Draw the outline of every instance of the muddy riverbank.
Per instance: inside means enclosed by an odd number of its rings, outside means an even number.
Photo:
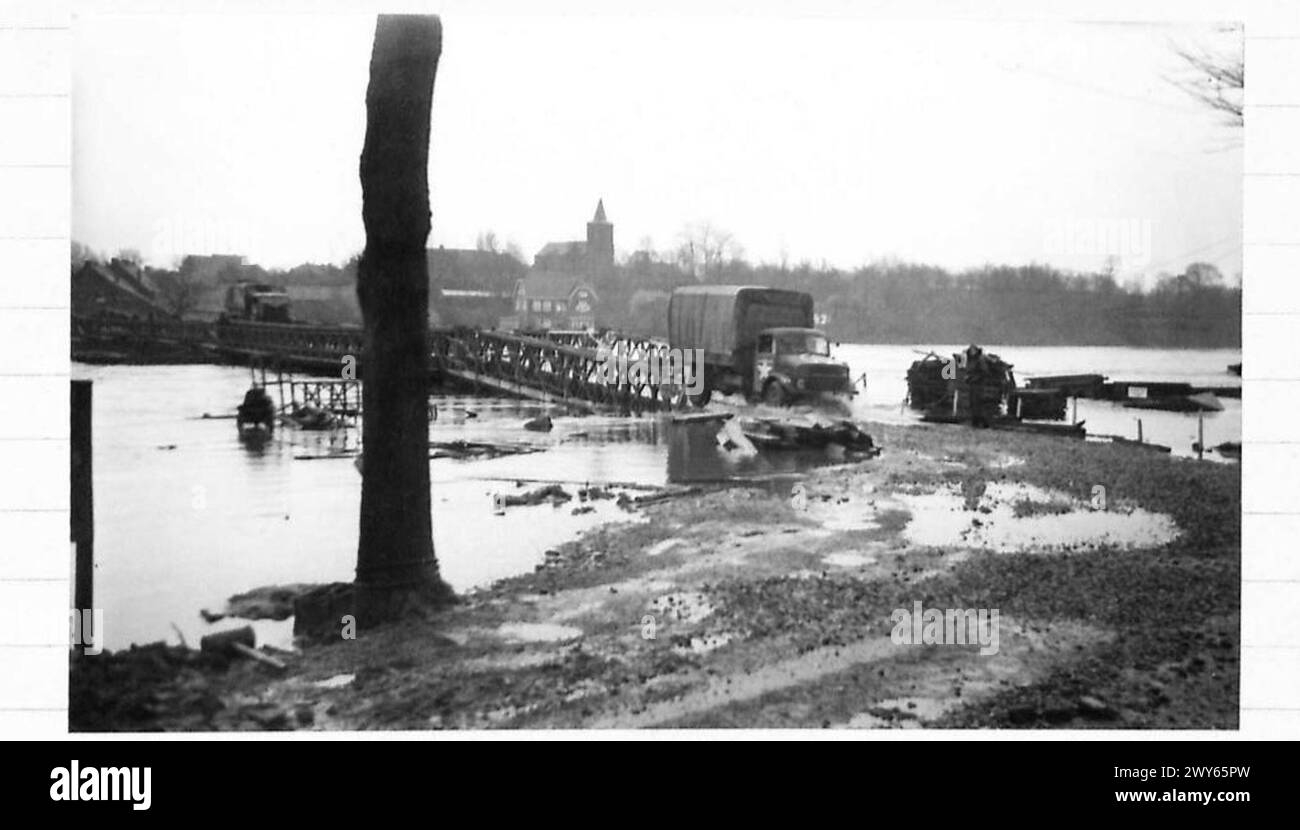
[[[813,471],[789,485],[724,489],[655,503],[586,531],[575,541],[559,546],[536,571],[466,594],[459,605],[433,618],[361,632],[359,637],[275,654],[289,665],[283,672],[248,660],[227,661],[164,645],[73,659],[70,722],[73,730],[692,727],[970,727],[1235,728],[1239,678],[1240,469],[1098,444],[952,427],[870,425],[868,429],[885,450],[877,459]],[[997,653],[981,654],[981,646],[898,642],[896,612],[922,608],[997,610]]]

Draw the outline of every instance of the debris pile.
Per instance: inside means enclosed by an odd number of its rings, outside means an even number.
[[[741,430],[752,445],[761,450],[790,450],[842,448],[845,457],[858,459],[874,457],[880,453],[880,448],[876,446],[871,437],[851,420],[840,420],[829,423],[800,421],[791,419],[771,418],[745,418],[740,421]]]

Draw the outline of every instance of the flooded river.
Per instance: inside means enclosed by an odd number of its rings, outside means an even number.
[[[284,429],[260,449],[239,442],[233,420],[202,416],[230,413],[250,383],[247,369],[212,366],[74,366],[73,377],[94,380],[94,450],[96,545],[95,605],[104,610],[105,646],[111,648],[183,636],[193,647],[201,635],[243,622],[204,623],[198,609],[220,610],[229,596],[262,585],[298,582],[351,581],[355,569],[360,477],[351,457],[340,452],[355,448],[355,431],[316,433]],[[586,484],[621,483],[646,486],[714,477],[726,473],[771,473],[809,464],[809,458],[758,459],[737,470],[706,457],[683,464],[681,453],[670,453],[667,423],[658,418],[556,417],[551,433],[524,432],[521,422],[543,411],[539,405],[490,398],[434,396],[440,414],[431,427],[431,440],[531,444],[545,451],[483,460],[432,459],[434,542],[444,577],[461,593],[534,568],[549,550],[601,521],[637,519],[610,500],[496,509],[493,498],[559,479],[571,493]],[[1232,385],[1225,365],[1240,361],[1240,352],[989,347],[1015,365],[1018,378],[1051,373],[1100,372],[1115,380],[1166,380],[1208,385]],[[917,356],[909,347],[844,345],[837,353],[869,381],[857,414],[875,421],[906,422],[916,417],[900,410],[906,367]],[[1091,431],[1136,436],[1136,418],[1142,417],[1146,438],[1187,454],[1196,434],[1196,416],[1125,409],[1105,402],[1079,401],[1079,414]],[[1224,400],[1226,410],[1206,417],[1206,444],[1240,439],[1240,400]],[[291,623],[258,623],[259,641],[288,646]]]

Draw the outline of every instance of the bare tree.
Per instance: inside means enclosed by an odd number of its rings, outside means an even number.
[[[360,165],[366,246],[359,265],[357,291],[365,325],[362,483],[356,593],[357,618],[364,625],[397,618],[418,610],[453,601],[452,589],[441,579],[432,539],[427,410],[429,355],[427,344],[429,281],[425,248],[431,224],[427,175],[432,94],[441,47],[441,25],[436,16],[382,15],[377,20],[366,100],[367,127]]]
[[[480,251],[495,253],[499,252],[500,248],[500,243],[494,230],[487,230],[479,233],[476,242],[476,249]]]
[[[717,279],[724,265],[742,256],[743,250],[729,232],[717,228],[708,222],[699,222],[686,227],[681,234],[681,243],[676,251],[675,258],[679,267],[699,280]]]
[[[1169,79],[1172,83],[1212,110],[1223,115],[1227,124],[1239,127],[1244,124],[1244,92],[1245,76],[1244,55],[1240,50],[1233,52],[1215,52],[1203,47],[1175,47],[1174,51],[1184,64],[1184,72]]]
[[[510,240],[506,245],[504,250],[505,254],[516,260],[521,264],[526,264],[525,254],[520,244],[515,240]]]

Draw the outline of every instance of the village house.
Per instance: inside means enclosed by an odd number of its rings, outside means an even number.
[[[535,255],[533,267],[516,283],[513,295],[514,315],[500,319],[500,328],[530,331],[561,330],[582,330],[594,328],[597,297],[594,284],[599,277],[612,271],[614,264],[613,226],[606,217],[603,200],[599,200],[594,216],[587,224],[586,241],[549,242]]]
[[[595,327],[595,304],[598,297],[590,283],[580,275],[532,270],[526,277],[517,282],[514,297],[514,315],[501,320],[501,328],[529,331],[564,330],[585,330]]]
[[[71,276],[71,306],[73,316],[94,316],[105,313],[148,319],[171,316],[156,288],[138,265],[128,261],[115,258],[107,263],[86,260]]]
[[[473,249],[452,249],[441,247],[427,251],[430,280],[430,312],[432,325],[461,325],[485,328],[496,328],[502,316],[510,314],[514,287],[527,269],[527,265],[507,252]]]

